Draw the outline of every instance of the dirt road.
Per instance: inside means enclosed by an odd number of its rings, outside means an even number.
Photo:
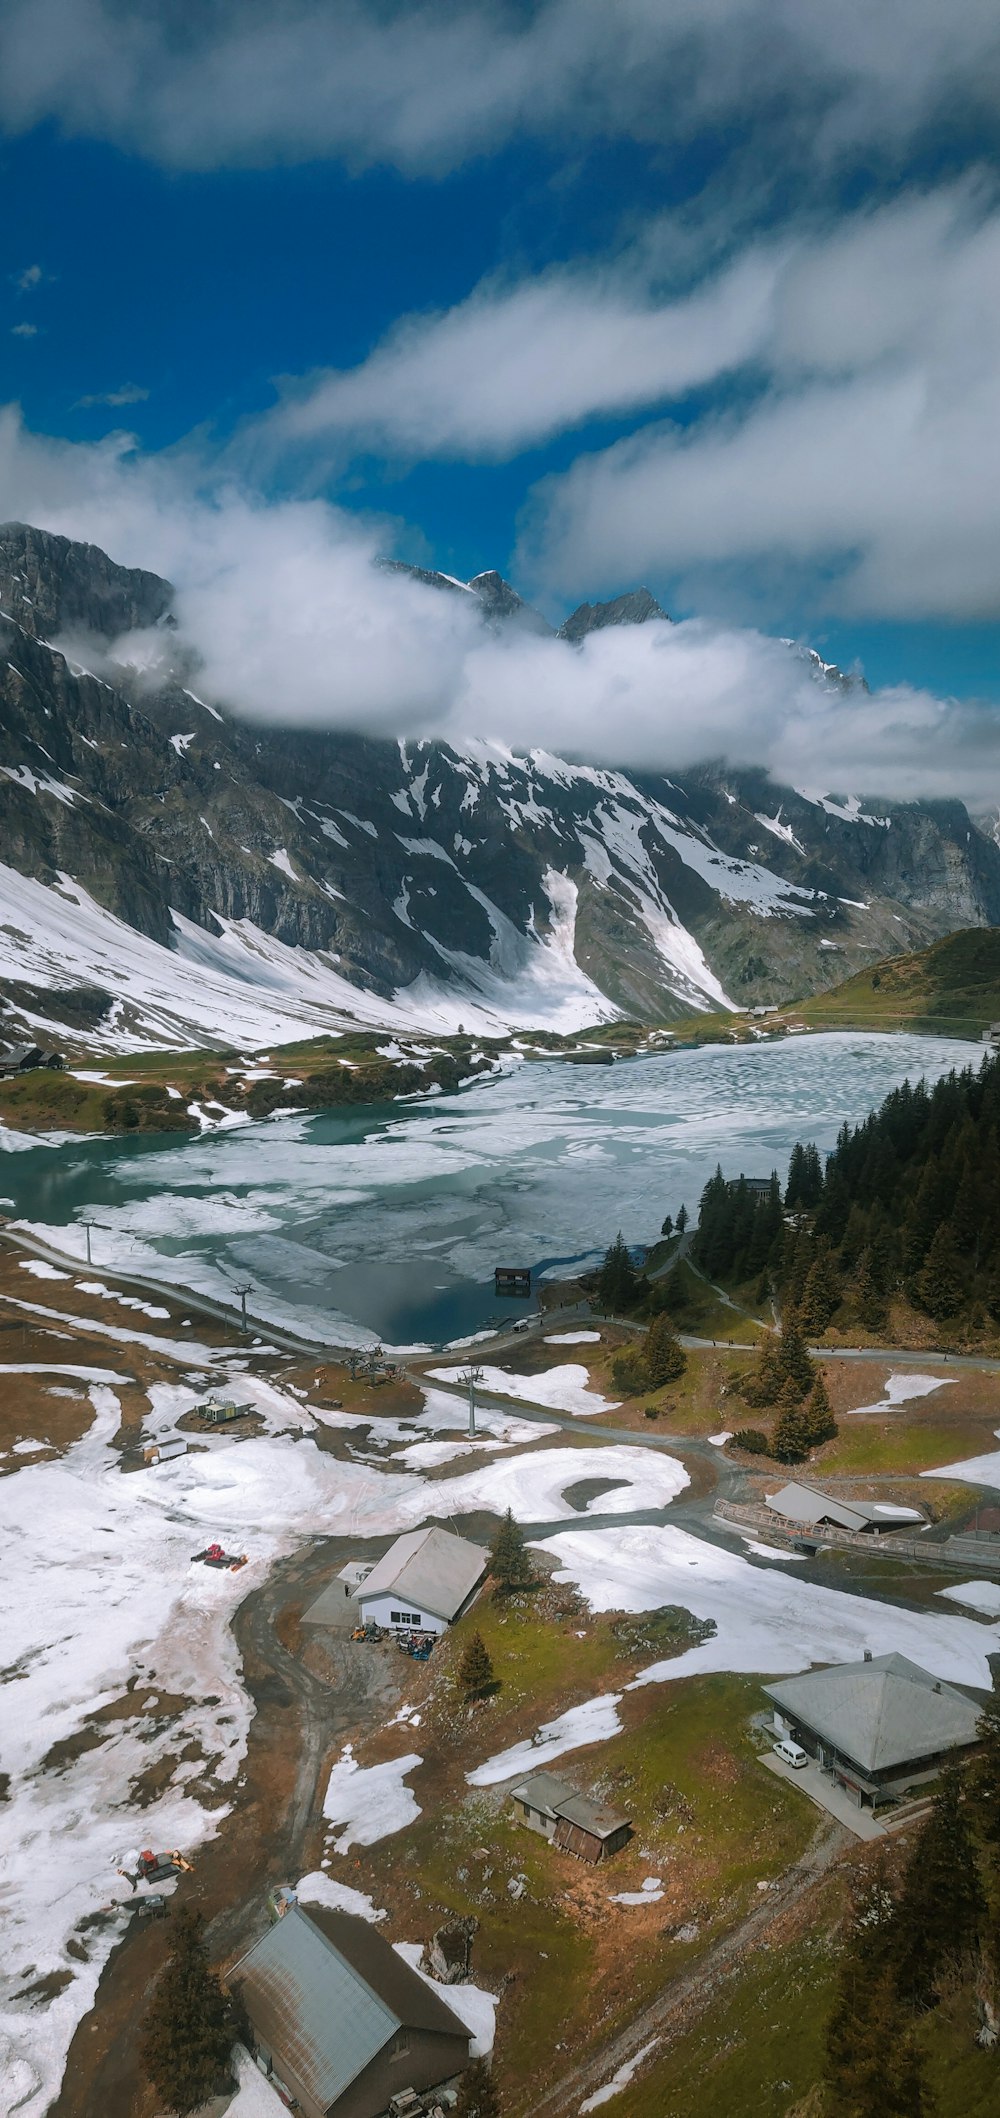
[[[598,2052],[566,2073],[555,2087],[528,2109],[527,2118],[575,2118],[582,2102],[655,2039],[660,2050],[672,2035],[687,2029],[714,1997],[725,1978],[731,1976],[751,1950],[759,1946],[770,1927],[809,1894],[826,1872],[854,1843],[844,1826],[824,1819],[804,1856],[764,1895],[740,1924],[721,1937],[696,1964],[662,1989],[656,1998]]]
[[[323,1843],[322,1802],[327,1758],[343,1741],[383,1721],[400,1695],[402,1658],[355,1647],[346,1635],[328,1639],[334,1683],[316,1675],[283,1646],[278,1632],[311,1599],[341,1557],[364,1555],[364,1541],[325,1539],[281,1563],[237,1611],[234,1629],[255,1709],[237,1802],[217,1837],[196,1853],[194,1873],[182,1878],[172,1903],[195,1905],[206,1917],[209,1952],[215,1963],[228,1964],[265,1928],[267,1891],[276,1883],[291,1882],[318,1865]],[[142,2083],[137,2060],[137,2030],[165,1956],[170,1925],[135,1922],[111,1957],[102,1976],[94,2008],[81,2024],[70,2050],[62,2091],[51,2109],[50,2118],[141,2118],[156,2107]]]

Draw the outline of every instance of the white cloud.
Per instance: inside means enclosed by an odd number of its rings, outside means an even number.
[[[148,389],[133,383],[124,383],[117,388],[103,393],[88,393],[77,400],[74,409],[100,407],[123,408],[148,400],[150,393]]]
[[[23,292],[33,291],[42,281],[43,277],[42,267],[36,263],[24,269],[24,270],[16,276],[16,284],[19,290]]]
[[[937,118],[947,122],[996,107],[998,24],[992,0],[907,0],[905,11],[858,0],[694,0],[561,0],[459,0],[447,9],[400,0],[208,0],[195,10],[115,4],[115,0],[6,0],[0,27],[0,116],[14,131],[53,117],[70,132],[106,138],[171,165],[263,164],[335,155],[360,164],[389,160],[409,170],[450,166],[520,134],[559,131],[585,137],[622,133],[655,141],[686,138],[702,124],[758,106],[766,115],[768,134],[807,161],[838,159],[859,138],[890,159],[900,138]]]
[[[23,321],[11,327],[11,335],[27,339],[38,335],[38,327],[31,323]]]
[[[197,688],[250,717],[389,735],[490,738],[522,751],[538,746],[611,764],[670,771],[716,755],[765,766],[785,782],[899,797],[954,794],[983,805],[999,795],[995,711],[941,700],[908,689],[844,695],[812,682],[804,661],[775,639],[748,628],[656,623],[592,634],[578,651],[553,638],[482,632],[471,600],[373,567],[378,529],[320,501],[268,504],[232,486],[213,486],[206,467],[192,456],[142,457],[124,436],[90,447],[33,437],[10,407],[0,418],[0,505],[3,513],[102,546],[124,563],[151,567],[175,581],[182,640],[203,658]],[[175,647],[172,636],[156,633],[121,645],[122,655],[150,664]]]
[[[406,454],[491,458],[509,456],[595,414],[622,413],[683,392],[751,359],[766,332],[778,261],[753,251],[705,286],[674,300],[658,300],[644,281],[640,259],[612,269],[556,270],[518,284],[487,283],[446,314],[405,318],[358,369],[307,377],[256,429],[257,442],[273,448],[326,439],[353,453],[368,446]]]
[[[896,204],[787,251],[757,354],[758,385],[736,404],[688,427],[650,426],[608,450],[581,459],[537,491],[521,564],[566,590],[580,581],[650,572],[675,579],[682,597],[704,604],[736,567],[808,579],[814,607],[884,616],[989,617],[998,609],[996,550],[1000,527],[1000,212],[984,210],[965,189]]]

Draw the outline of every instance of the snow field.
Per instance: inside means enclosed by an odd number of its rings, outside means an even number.
[[[589,1387],[589,1371],[581,1363],[565,1363],[538,1374],[520,1375],[501,1367],[486,1365],[481,1367],[481,1388],[495,1395],[506,1396],[578,1416],[596,1416],[620,1410],[620,1401],[607,1400],[598,1392]],[[427,1370],[432,1378],[457,1385],[463,1380],[461,1368],[439,1368]],[[582,1335],[599,1339],[599,1333]]]
[[[339,1835],[330,1834],[328,1849],[345,1855],[353,1844],[368,1846],[399,1831],[418,1817],[422,1811],[404,1777],[422,1763],[421,1755],[413,1753],[368,1767],[361,1767],[354,1757],[351,1744],[347,1744],[332,1768],[324,1801],[324,1817]]]
[[[622,1725],[617,1709],[622,1693],[602,1695],[572,1708],[550,1721],[542,1724],[535,1736],[494,1755],[465,1776],[469,1785],[481,1787],[523,1777],[529,1773],[546,1768],[554,1760],[569,1751],[607,1740],[620,1732]]]
[[[1000,1582],[983,1580],[970,1582],[941,1589],[937,1594],[990,1617],[1000,1619]]]
[[[1000,1645],[1000,1629],[971,1619],[932,1612],[913,1612],[797,1579],[793,1594],[781,1572],[752,1567],[744,1558],[671,1527],[627,1526],[618,1531],[561,1532],[540,1547],[560,1561],[555,1580],[575,1585],[595,1610],[645,1611],[674,1602],[718,1627],[715,1636],[672,1660],[656,1663],[636,1677],[629,1689],[711,1671],[793,1674],[815,1663],[861,1660],[866,1648],[876,1655],[900,1651],[941,1678],[990,1691],[991,1683],[987,1654]]]
[[[927,1375],[904,1371],[891,1373],[885,1385],[883,1399],[875,1403],[855,1408],[846,1416],[864,1416],[895,1411],[906,1402],[924,1397],[942,1387],[952,1386],[958,1378]]]
[[[1000,1451],[994,1451],[974,1458],[940,1467],[920,1474],[925,1477],[950,1478],[985,1487],[1000,1488]],[[995,1435],[1000,1440],[1000,1428]]]

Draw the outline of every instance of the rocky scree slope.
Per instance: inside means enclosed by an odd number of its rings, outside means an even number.
[[[956,803],[897,804],[791,792],[758,773],[709,765],[679,777],[602,769],[535,750],[522,759],[487,744],[394,743],[357,735],[245,724],[185,686],[182,655],[177,680],[152,693],[128,665],[129,632],[172,625],[170,584],[88,547],[17,524],[0,529],[0,969],[7,1000],[28,1021],[59,1010],[96,1044],[291,1039],[339,1018],[480,1029],[534,1022],[565,1030],[615,1013],[669,1020],[701,1008],[774,1002],[825,988],[884,955],[920,946],[953,928],[1000,923],[1000,850]],[[494,572],[464,584],[425,572],[427,587],[477,598],[485,626],[552,629]],[[579,608],[561,629],[570,642],[603,625],[668,621],[645,589]],[[275,1002],[260,1022],[229,1002],[258,993]],[[818,682],[848,682],[811,657]]]

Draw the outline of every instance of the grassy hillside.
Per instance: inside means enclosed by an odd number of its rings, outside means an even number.
[[[885,960],[828,992],[805,1001],[795,1013],[814,1028],[924,1029],[973,1038],[1000,1016],[1000,929],[967,929],[942,938],[921,951]]]

